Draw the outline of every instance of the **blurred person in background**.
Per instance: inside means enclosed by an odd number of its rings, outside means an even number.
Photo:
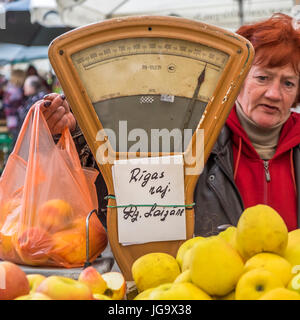
[[[4,89],[7,83],[7,80],[5,76],[1,74],[0,75],[0,119],[4,119],[5,121],[5,116],[3,108],[3,99]]]
[[[18,125],[18,131],[20,130],[24,120],[31,106],[37,101],[41,99],[48,93],[48,89],[45,87],[43,79],[39,76],[35,75],[30,75],[25,79],[23,88],[24,96],[24,100],[23,105],[21,105],[18,109],[18,118],[19,116]]]
[[[52,83],[48,83],[47,78],[42,76],[41,75],[38,71],[34,65],[30,64],[27,69],[26,74],[26,78],[34,75],[40,78],[40,82],[41,82],[45,89],[48,93],[52,92]]]
[[[2,74],[0,74],[0,100],[4,99],[3,98],[4,88],[7,83],[7,81],[6,77]]]
[[[18,109],[22,106],[24,101],[23,86],[26,75],[25,71],[18,69],[16,69],[11,71],[10,79],[4,89],[3,94],[3,108],[5,115],[6,121],[6,125],[9,132],[12,136],[12,148],[16,141],[18,135],[19,125]]]

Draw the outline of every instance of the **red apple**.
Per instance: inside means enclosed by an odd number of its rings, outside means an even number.
[[[90,266],[81,271],[81,272],[78,278],[78,281],[82,282],[88,285],[91,289],[94,295],[95,294],[103,294],[106,289],[107,289],[107,285],[105,281],[101,275],[97,270],[97,269],[92,266]]]
[[[94,301],[95,300],[112,300],[111,298],[103,294],[100,294],[97,293],[93,294]]]
[[[36,292],[42,293],[54,300],[93,300],[93,295],[91,289],[85,284],[76,280],[67,277],[59,276],[50,276],[43,280],[37,288]]]
[[[121,300],[125,297],[126,291],[126,282],[124,277],[121,273],[117,272],[108,272],[103,274],[102,275],[103,279],[105,280],[107,285],[107,289],[105,290],[104,294],[111,298],[113,300]]]
[[[19,296],[28,294],[30,290],[29,282],[24,271],[20,267],[13,263],[8,261],[0,262],[0,300],[10,300],[14,299]]]
[[[13,300],[54,300],[52,299],[46,295],[42,293],[34,292],[30,292],[30,293],[26,295],[20,296]]]
[[[46,277],[40,274],[28,274],[27,277],[29,284],[31,293],[36,291],[36,289],[43,280],[47,278]]]

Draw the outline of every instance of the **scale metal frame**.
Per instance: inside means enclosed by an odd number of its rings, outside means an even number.
[[[112,163],[102,163],[96,158],[97,150],[104,142],[95,140],[97,132],[104,128],[96,112],[89,95],[75,66],[72,56],[79,52],[104,44],[123,39],[143,39],[147,38],[156,39],[182,40],[194,45],[202,45],[227,55],[228,59],[212,94],[200,119],[187,149],[182,152],[184,158],[195,153],[195,139],[200,129],[204,129],[204,155],[202,155],[205,164],[238,94],[242,84],[251,66],[254,55],[254,50],[250,42],[239,35],[221,28],[184,18],[159,16],[130,16],[132,17],[116,18],[78,28],[64,34],[53,40],[49,48],[49,59],[87,142],[97,162],[106,184],[109,194],[115,195],[112,176]],[[179,247],[185,240],[154,242],[124,246],[119,243],[118,236],[117,209],[112,207],[117,205],[116,200],[112,198],[108,201],[109,207],[107,213],[107,229],[110,245],[116,261],[127,280],[132,280],[131,267],[134,261],[142,255],[152,252],[165,252],[175,256]],[[185,202],[186,206],[193,203],[194,190],[200,173],[184,176]],[[194,229],[194,210],[186,210],[186,229],[187,239],[193,237]],[[115,150],[110,150],[118,160],[123,154]],[[158,152],[160,157],[167,154],[163,152]],[[109,83],[109,75],[104,75]],[[178,154],[170,152],[167,155]],[[140,156],[150,156],[148,153]],[[189,166],[185,162],[184,167]]]

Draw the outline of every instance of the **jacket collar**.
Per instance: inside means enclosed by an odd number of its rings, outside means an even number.
[[[236,112],[236,106],[234,105],[226,121],[226,124],[222,130],[221,133],[225,133],[220,135],[217,143],[215,146],[216,148],[213,153],[217,153],[224,148],[230,139],[233,132],[236,137],[241,137],[243,142],[244,152],[246,152],[249,156],[253,156],[257,157],[258,155],[251,143],[249,138],[247,134],[241,125]],[[300,114],[292,112],[290,116],[283,126],[281,131],[277,149],[274,157],[279,155],[294,147],[300,143]]]

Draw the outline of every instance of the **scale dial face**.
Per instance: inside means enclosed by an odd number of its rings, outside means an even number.
[[[121,123],[129,133],[136,129],[145,131],[148,137],[167,129],[171,133],[180,130],[181,139],[170,139],[169,150],[164,150],[163,142],[154,144],[148,139],[147,143],[141,144],[144,148],[143,152],[182,152],[188,144],[215,90],[217,84],[229,58],[229,55],[217,49],[200,44],[178,39],[156,37],[154,38],[133,38],[116,40],[96,45],[75,53],[71,57],[75,67],[104,129],[111,129],[118,137]],[[111,139],[111,145],[115,152],[128,152],[135,142],[127,141],[126,146],[120,145],[119,139]]]
[[[78,28],[55,39],[51,44],[49,50],[49,58],[80,127],[99,165],[108,170],[112,160],[125,157],[145,157],[178,154],[184,154],[185,165],[191,166],[187,159],[193,159],[200,140],[201,152],[195,156],[200,159],[204,153],[204,164],[210,152],[237,96],[239,90],[250,68],[255,53],[250,42],[238,35],[222,29],[196,21],[176,17],[139,16],[112,19]],[[105,151],[99,155],[100,148]]]

